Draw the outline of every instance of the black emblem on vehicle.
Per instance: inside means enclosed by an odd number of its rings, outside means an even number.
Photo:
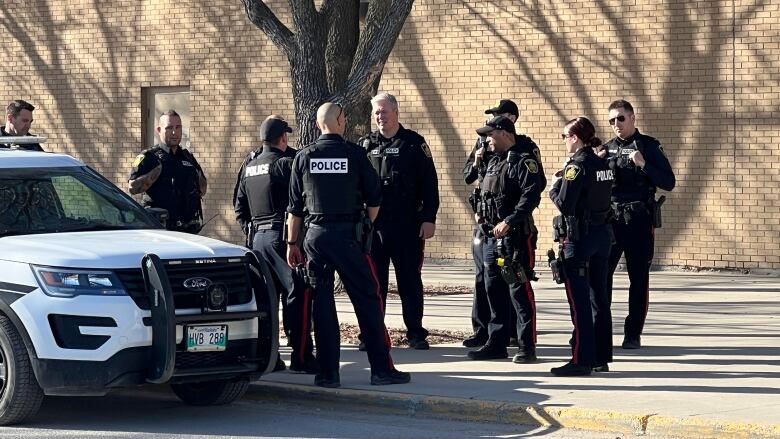
[[[189,290],[199,292],[205,291],[208,287],[212,285],[212,281],[210,279],[203,277],[192,277],[194,278],[189,278],[184,281],[183,284],[184,287]]]

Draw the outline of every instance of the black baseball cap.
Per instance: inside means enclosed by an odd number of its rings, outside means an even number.
[[[262,123],[259,130],[260,140],[263,141],[272,141],[282,136],[283,132],[291,133],[294,131],[290,128],[287,122],[281,119],[273,118],[269,118]]]
[[[495,130],[503,130],[511,133],[515,133],[515,127],[513,122],[508,118],[504,116],[496,116],[487,122],[485,126],[475,131],[480,135],[487,135]]]
[[[502,99],[496,107],[485,110],[485,114],[503,114],[507,113],[515,115],[517,117],[519,117],[519,111],[518,107],[512,100],[506,99]]]

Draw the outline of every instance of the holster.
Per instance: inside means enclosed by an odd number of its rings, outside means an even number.
[[[553,279],[556,284],[560,284],[564,283],[565,279],[565,274],[563,264],[563,252],[559,251],[557,258],[554,249],[549,249],[547,253],[548,259],[548,264],[550,268]]]
[[[473,212],[476,213],[480,213],[479,210],[479,204],[481,197],[481,191],[479,187],[473,189],[472,193],[469,197],[468,200]]]
[[[364,253],[369,254],[371,250],[373,238],[373,224],[368,215],[364,212],[361,216],[359,221],[355,224],[356,232],[356,240],[362,243],[362,248]]]
[[[655,228],[662,228],[662,204],[666,201],[666,197],[663,195],[659,197],[657,201],[653,202],[651,207],[652,219],[652,223]]]

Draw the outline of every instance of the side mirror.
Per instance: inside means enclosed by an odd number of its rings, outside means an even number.
[[[163,208],[153,207],[145,207],[146,211],[150,214],[164,227],[166,227],[167,220],[169,219],[169,214],[167,210]]]

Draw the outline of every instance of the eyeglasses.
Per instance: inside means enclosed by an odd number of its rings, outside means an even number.
[[[625,121],[626,119],[627,118],[623,115],[620,115],[614,118],[610,118],[608,121],[610,126],[615,125],[616,120],[621,123]]]
[[[561,139],[564,140],[568,138],[573,136],[573,134],[568,134],[562,133],[561,135]]]

